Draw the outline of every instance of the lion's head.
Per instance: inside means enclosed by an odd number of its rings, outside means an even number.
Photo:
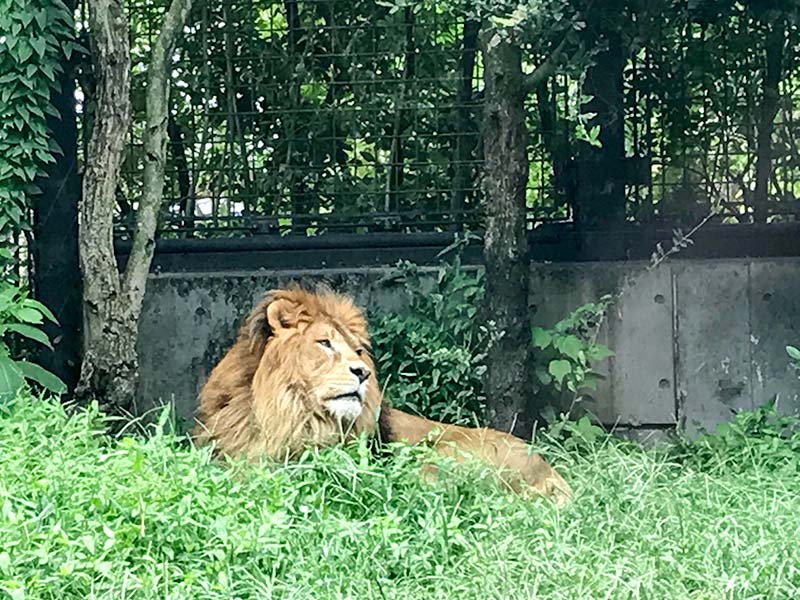
[[[370,355],[366,322],[361,311],[347,298],[329,291],[308,292],[301,289],[269,291],[245,321],[234,346],[212,372],[200,395],[201,411],[197,437],[201,440],[214,439],[220,451],[229,455],[245,454],[253,459],[261,452],[278,459],[295,456],[308,446],[328,446],[362,432],[373,430],[381,396]]]

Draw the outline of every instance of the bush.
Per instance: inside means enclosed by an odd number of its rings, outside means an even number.
[[[737,472],[757,468],[766,472],[790,469],[800,474],[800,422],[797,418],[779,415],[773,400],[752,411],[740,411],[728,422],[717,424],[715,432],[703,432],[693,441],[681,437],[673,450],[681,461],[702,470],[724,470]]]
[[[47,319],[55,323],[55,317],[44,305],[28,297],[27,291],[18,285],[0,278],[0,403],[12,397],[25,385],[26,381],[31,381],[55,393],[62,393],[67,390],[62,381],[54,375],[37,364],[28,361],[13,358],[8,342],[8,337],[33,341],[52,348],[48,336],[38,327]],[[0,254],[5,250],[0,249]]]
[[[408,311],[403,314],[374,313],[370,318],[374,348],[387,399],[394,405],[441,421],[471,425],[486,420],[486,406],[482,380],[486,369],[486,350],[492,339],[492,324],[480,317],[484,293],[482,271],[463,269],[458,250],[452,259],[441,263],[433,276],[427,276],[413,263],[401,262],[392,280],[402,285],[408,301]],[[532,329],[534,389],[551,421],[556,420],[555,409],[567,407],[584,388],[593,389],[601,375],[592,369],[592,363],[612,355],[610,350],[596,341],[596,333],[612,300],[609,295],[596,302],[580,306],[549,330],[537,326]]]
[[[423,277],[417,266],[407,262],[400,263],[394,280],[401,283],[407,296],[409,309],[405,315],[376,313],[370,317],[375,357],[387,399],[395,406],[438,420],[454,423],[474,424],[476,419],[483,420],[485,412],[482,378],[485,369],[484,362],[488,333],[485,327],[481,326],[478,314],[484,292],[481,272],[464,270],[461,266],[460,257],[456,256],[452,261],[441,265],[433,280]]]

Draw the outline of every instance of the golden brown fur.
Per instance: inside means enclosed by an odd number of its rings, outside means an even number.
[[[218,451],[229,456],[243,455],[253,460],[263,453],[275,459],[294,458],[305,448],[329,446],[364,432],[376,433],[379,418],[383,442],[402,441],[413,444],[428,443],[441,453],[461,460],[466,453],[494,466],[505,486],[520,494],[534,493],[551,497],[561,505],[572,495],[568,485],[538,454],[530,453],[528,445],[514,436],[492,429],[458,427],[420,418],[384,405],[370,354],[367,324],[362,312],[346,297],[326,291],[314,293],[299,289],[269,291],[245,320],[234,345],[214,369],[200,393],[200,414],[195,436],[198,443],[214,442]]]

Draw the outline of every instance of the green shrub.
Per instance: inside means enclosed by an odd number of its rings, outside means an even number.
[[[683,461],[703,470],[723,470],[736,472],[757,468],[765,472],[790,469],[800,473],[800,421],[795,417],[780,415],[773,400],[751,411],[739,411],[730,421],[718,424],[714,432],[703,431],[693,442],[682,437],[674,448]]]
[[[0,236],[5,241],[8,235],[26,224],[27,199],[30,195],[38,192],[33,183],[36,176],[41,174],[44,165],[54,161],[53,154],[61,151],[49,135],[46,119],[48,114],[55,114],[50,102],[51,89],[56,85],[62,57],[69,58],[79,47],[73,42],[74,30],[73,18],[63,2],[56,0],[0,0]]]
[[[592,368],[592,362],[604,359],[614,355],[609,349],[596,341],[597,332],[612,301],[612,297],[606,294],[597,303],[588,303],[580,306],[550,329],[532,327],[532,342],[535,348],[536,378],[544,388],[551,387],[558,392],[570,392],[577,393],[580,388],[595,389],[597,381],[603,377]]]
[[[375,355],[387,398],[393,405],[439,420],[472,425],[485,419],[486,409],[482,378],[486,370],[486,350],[492,339],[491,323],[484,321],[480,315],[484,294],[482,271],[463,268],[458,243],[453,258],[440,264],[433,275],[408,262],[401,262],[392,280],[402,285],[408,301],[408,310],[402,314],[375,313],[370,318]],[[581,389],[593,388],[601,375],[592,369],[592,363],[612,355],[611,351],[596,340],[597,331],[612,300],[609,295],[596,302],[582,305],[550,329],[534,327],[532,333],[535,393],[552,409],[567,407]],[[556,419],[555,410],[547,410],[552,420]]]
[[[27,380],[32,381],[55,393],[64,393],[65,385],[57,377],[36,364],[25,360],[14,359],[8,344],[8,338],[14,336],[37,342],[52,349],[48,336],[38,327],[47,319],[55,323],[55,318],[47,308],[37,301],[28,297],[28,293],[24,288],[5,280],[0,280],[0,402],[7,400],[17,394]]]
[[[476,270],[468,271],[461,267],[459,255],[452,260],[439,266],[435,278],[425,277],[417,266],[407,262],[400,263],[394,280],[402,284],[407,297],[409,308],[406,314],[374,314],[370,318],[375,357],[387,399],[394,405],[434,419],[456,423],[473,424],[484,417],[485,409],[482,381],[486,344],[489,337],[486,328],[480,325],[479,309],[484,293],[481,273]]]
[[[54,161],[54,154],[61,152],[48,133],[47,115],[58,116],[50,103],[50,94],[57,84],[63,57],[69,58],[79,48],[74,42],[74,24],[72,15],[61,0],[0,0],[0,401],[11,399],[29,380],[59,394],[64,391],[63,382],[33,362],[12,358],[11,348],[26,339],[49,347],[49,339],[38,326],[46,319],[56,321],[47,308],[29,297],[24,287],[19,284],[13,254],[8,248],[17,233],[27,227],[28,198],[39,191],[34,184],[35,178],[43,173],[43,166]]]

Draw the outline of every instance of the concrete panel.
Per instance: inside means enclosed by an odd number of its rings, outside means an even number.
[[[674,261],[672,265],[677,300],[676,329],[678,351],[676,373],[681,418],[688,433],[695,433],[699,427],[712,431],[717,423],[729,419],[734,409],[748,409],[752,407],[752,390],[750,372],[750,343],[749,316],[750,304],[747,291],[748,265],[747,261]]]
[[[759,406],[777,395],[779,410],[785,414],[800,415],[800,382],[795,371],[790,368],[789,359],[785,351],[786,345],[800,346],[800,262],[796,259],[771,259],[773,260],[752,261],[750,267],[750,319],[754,400]]]
[[[672,333],[673,313],[673,297],[670,271],[667,264],[649,272],[643,265],[633,269],[627,264],[622,294],[615,308],[615,317],[609,321],[609,345],[615,352],[612,375],[615,413],[620,422],[634,426],[673,424],[677,422],[674,382],[674,357]]]
[[[670,424],[676,421],[673,385],[672,310],[671,282],[668,267],[649,272],[645,263],[634,263],[579,263],[567,265],[534,264],[531,273],[531,311],[534,324],[545,327],[551,326],[582,304],[595,301],[605,294],[620,294],[617,303],[611,308],[609,317],[601,330],[598,340],[615,351],[615,355],[596,367],[609,377],[599,385],[589,409],[604,423],[641,424]]]

